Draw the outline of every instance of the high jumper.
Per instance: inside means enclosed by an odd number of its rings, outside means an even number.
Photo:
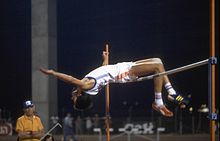
[[[97,95],[100,90],[106,85],[110,83],[119,83],[138,82],[141,77],[148,75],[161,73],[165,72],[164,66],[160,58],[152,58],[135,61],[127,62],[121,62],[116,64],[110,65],[105,64],[108,54],[108,52],[103,51],[102,55],[103,57],[103,65],[93,70],[86,75],[81,79],[62,73],[56,71],[51,69],[40,68],[40,71],[47,75],[51,75],[56,77],[60,80],[73,85],[77,87],[72,93],[72,98],[75,108],[80,110],[84,110],[90,108],[92,104],[90,97],[92,95]],[[164,104],[162,97],[162,90],[164,86],[168,93],[167,98],[168,100],[173,102],[177,104],[188,104],[189,99],[184,97],[175,91],[167,75],[163,75],[153,78],[154,88],[154,94],[155,98],[152,104],[152,108],[164,116],[169,117],[173,117],[173,112],[168,109]]]

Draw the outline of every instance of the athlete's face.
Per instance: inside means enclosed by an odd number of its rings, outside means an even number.
[[[80,96],[82,91],[83,90],[79,87],[76,88],[76,89],[72,91],[72,98],[74,105],[76,103],[77,97],[78,96]]]

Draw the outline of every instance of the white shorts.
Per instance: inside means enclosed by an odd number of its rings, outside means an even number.
[[[134,76],[133,77],[130,73],[129,75],[129,72],[131,68],[134,64],[133,62],[121,62],[123,63],[118,63],[114,66],[116,66],[115,74],[116,72],[115,80],[116,84],[117,82],[120,83],[124,83],[132,81],[134,81],[138,78]]]

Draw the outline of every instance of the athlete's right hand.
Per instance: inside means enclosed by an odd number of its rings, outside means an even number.
[[[39,70],[45,74],[49,75],[53,75],[54,71],[55,70],[48,70],[43,68],[39,68],[41,69]]]

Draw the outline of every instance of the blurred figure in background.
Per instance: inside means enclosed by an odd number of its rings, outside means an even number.
[[[42,123],[40,117],[36,116],[35,113],[35,107],[32,101],[28,100],[23,103],[23,107],[24,115],[23,115],[17,119],[16,125],[16,129],[15,129],[18,135],[18,141],[40,141],[40,139],[44,134],[44,128]]]
[[[92,128],[93,124],[91,119],[92,118],[88,117],[86,119],[86,128],[87,134],[91,134],[92,130]]]
[[[83,122],[80,116],[77,116],[77,118],[75,122],[75,130],[77,135],[79,135],[83,133],[83,129],[82,126],[83,128],[83,123],[81,122]]]
[[[73,131],[74,127],[73,129],[73,119],[71,115],[71,113],[67,113],[64,119],[63,123],[63,127],[64,141],[68,141],[71,140],[76,141],[76,138]]]
[[[94,128],[100,128],[100,118],[98,114],[95,114],[93,119],[94,123]]]

